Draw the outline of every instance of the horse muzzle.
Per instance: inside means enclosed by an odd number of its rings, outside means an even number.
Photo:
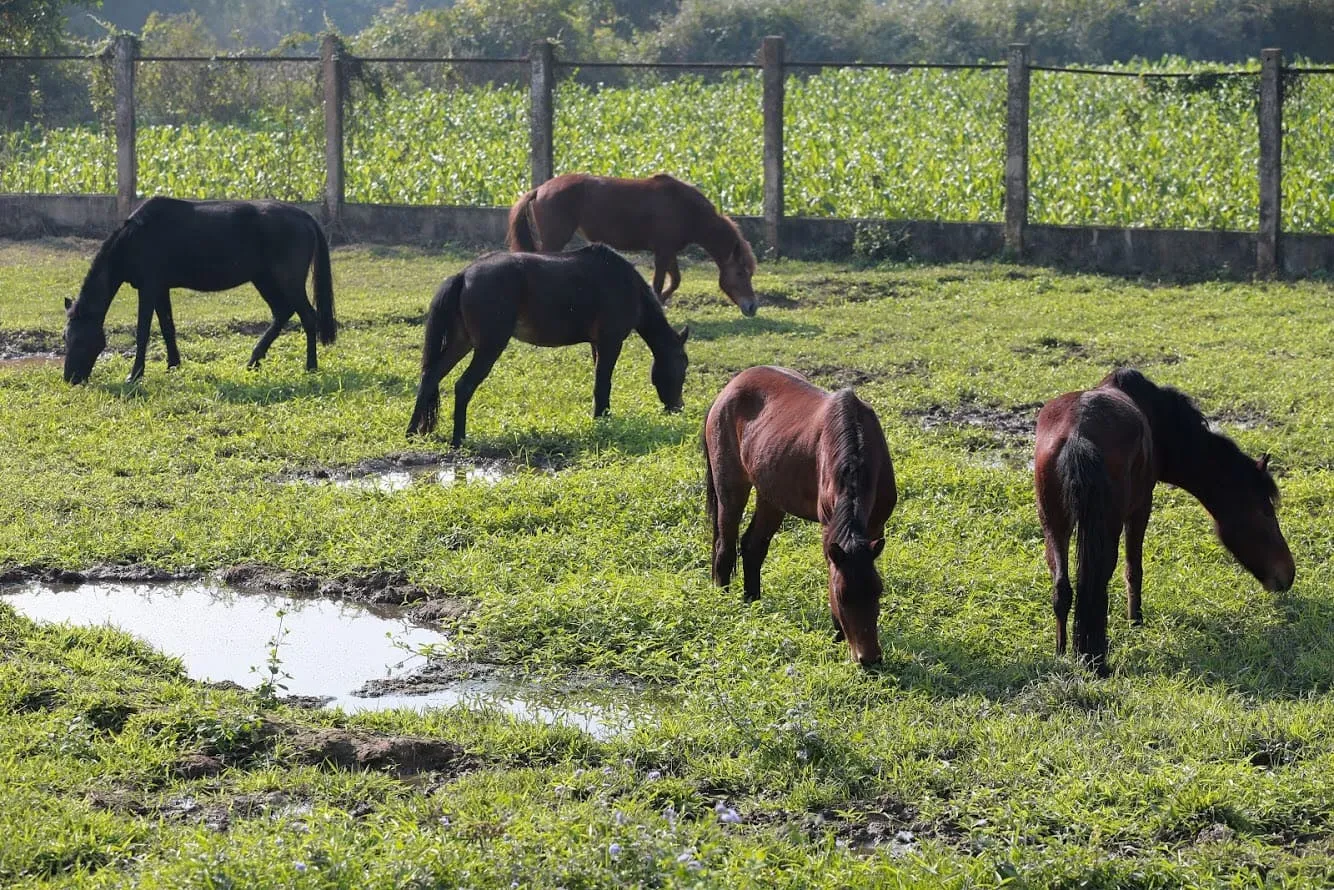
[[[757,314],[758,308],[758,300],[752,299],[744,303],[739,304],[740,310],[745,317],[753,317]]]
[[[1295,578],[1295,566],[1290,564],[1279,569],[1262,581],[1263,586],[1270,592],[1279,593],[1285,592],[1292,588]]]

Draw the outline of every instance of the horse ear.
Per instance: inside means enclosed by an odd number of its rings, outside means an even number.
[[[885,537],[880,537],[870,542],[870,548],[873,560],[879,557],[883,551],[885,543]]]
[[[838,542],[835,541],[830,543],[828,550],[828,554],[831,561],[837,565],[841,565],[844,561],[846,557],[846,553]]]
[[[690,331],[688,325],[685,325],[681,330],[677,332],[677,336],[680,343],[684,345],[688,339]]]
[[[1263,453],[1257,462],[1257,467],[1262,471],[1267,471],[1269,462],[1270,455],[1267,453]]]
[[[68,311],[72,307],[73,303],[71,299],[65,296],[64,301],[64,308]]]

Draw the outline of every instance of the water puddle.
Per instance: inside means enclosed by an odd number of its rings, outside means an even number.
[[[431,454],[407,453],[386,458],[372,459],[351,467],[339,468],[319,468],[314,470],[293,472],[279,479],[287,484],[328,485],[349,490],[389,493],[400,492],[418,485],[436,485],[446,487],[465,485],[493,485],[521,473],[551,473],[553,468],[538,465],[534,466],[499,460],[485,460],[474,463],[459,462]]]
[[[0,357],[0,370],[26,370],[31,369],[35,370],[56,367],[62,363],[62,357],[55,354],[40,353],[13,357]]]
[[[64,585],[28,583],[0,592],[0,598],[31,620],[87,626],[111,625],[134,635],[158,650],[181,659],[188,675],[199,681],[228,681],[252,688],[266,677],[269,654],[276,636],[285,695],[317,698],[349,712],[403,708],[418,710],[459,705],[492,707],[523,719],[571,725],[600,738],[611,737],[632,724],[628,708],[601,701],[579,700],[512,679],[463,677],[422,686],[417,694],[409,678],[427,662],[418,652],[425,646],[449,647],[444,633],[411,622],[397,609],[324,599],[240,590],[204,581],[149,584],[127,583]]]

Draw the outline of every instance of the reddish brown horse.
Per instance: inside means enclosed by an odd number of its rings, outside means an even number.
[[[1102,676],[1107,676],[1107,586],[1114,571],[1122,526],[1125,531],[1127,616],[1133,623],[1142,623],[1142,547],[1156,481],[1179,486],[1195,496],[1212,516],[1221,542],[1269,591],[1290,589],[1295,576],[1294,561],[1276,518],[1277,487],[1267,469],[1268,455],[1252,461],[1228,438],[1212,431],[1199,411],[1181,391],[1156,386],[1135,369],[1120,369],[1106,376],[1095,389],[1064,394],[1043,406],[1037,418],[1035,481],[1038,514],[1045,538],[1045,554],[1052,577],[1058,654],[1065,652],[1067,620],[1073,595],[1075,610],[1074,649]],[[1077,586],[1072,594],[1068,568],[1068,549],[1072,527],[1076,527]]]
[[[508,247],[512,251],[559,252],[578,230],[588,241],[604,243],[617,249],[653,251],[655,259],[653,290],[664,305],[681,283],[677,255],[691,243],[700,245],[719,266],[719,286],[746,316],[754,316],[758,306],[751,282],[757,264],[752,249],[732,220],[719,213],[699,189],[663,173],[644,179],[622,179],[574,173],[557,176],[521,197],[509,211]]]
[[[767,366],[745,369],[726,385],[709,410],[703,433],[706,463],[707,507],[713,529],[713,581],[726,588],[735,569],[738,529],[752,486],[756,491],[756,504],[749,528],[741,539],[746,601],[760,597],[760,570],[772,539],[786,513],[822,523],[823,547],[829,570],[828,598],[838,638],[848,640],[853,658],[865,666],[880,662],[882,656],[877,627],[882,583],[874,564],[884,547],[884,526],[896,505],[897,493],[892,461],[876,414],[848,388],[830,395],[791,370]]]

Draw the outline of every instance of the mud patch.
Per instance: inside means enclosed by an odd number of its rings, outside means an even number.
[[[442,592],[412,584],[404,573],[383,571],[331,579],[257,564],[248,563],[231,566],[219,572],[218,578],[226,584],[240,588],[280,593],[294,593],[378,605],[403,605],[435,599],[450,603],[463,612],[468,608],[462,601],[445,597]]]
[[[79,584],[87,582],[130,583],[155,583],[191,580],[199,577],[199,572],[192,569],[168,570],[138,563],[123,565],[99,564],[80,571],[45,566],[27,565],[0,566],[0,584],[39,582],[47,584]]]
[[[54,360],[63,355],[63,335],[59,332],[31,329],[22,329],[4,330],[0,329],[0,360],[11,360],[29,358],[40,358]]]
[[[957,430],[981,430],[990,433],[996,448],[1015,444],[1021,441],[1031,441],[1035,434],[1036,416],[1042,405],[1037,402],[1009,407],[987,406],[974,403],[950,407],[937,404],[924,410],[916,409],[905,411],[903,416],[917,419],[927,431],[953,428]]]
[[[821,386],[833,390],[864,385],[880,378],[882,375],[862,368],[828,365],[820,365],[812,367],[795,369],[804,376]]]
[[[1042,336],[1032,343],[1017,344],[1010,347],[1011,351],[1020,355],[1040,357],[1053,364],[1090,357],[1090,350],[1086,345],[1074,340],[1069,340],[1054,336]]]
[[[965,832],[923,821],[914,807],[894,798],[884,798],[879,800],[854,802],[842,807],[828,808],[800,814],[782,813],[758,816],[754,821],[796,831],[814,841],[831,835],[838,845],[862,853],[881,852],[897,857],[916,852],[919,839],[930,838],[956,844],[963,840]]]
[[[540,458],[523,463],[499,457],[484,457],[471,461],[434,452],[405,452],[384,457],[369,459],[349,467],[322,467],[306,470],[297,470],[278,476],[277,481],[289,484],[328,485],[351,490],[391,493],[407,490],[417,485],[435,485],[449,487],[460,485],[492,485],[522,473],[554,473],[557,469],[556,461]]]
[[[1216,429],[1220,427],[1242,430],[1249,430],[1263,428],[1272,428],[1280,425],[1265,413],[1255,408],[1244,406],[1226,409],[1207,415],[1210,426]]]
[[[649,694],[635,683],[613,677],[576,672],[554,681],[540,681],[521,676],[517,671],[504,665],[439,658],[406,675],[368,681],[354,694],[372,699],[393,701],[395,707],[412,707],[415,701],[427,701],[437,704],[489,705],[522,718],[572,726],[604,740],[615,736],[633,725],[635,713],[641,710]]]

